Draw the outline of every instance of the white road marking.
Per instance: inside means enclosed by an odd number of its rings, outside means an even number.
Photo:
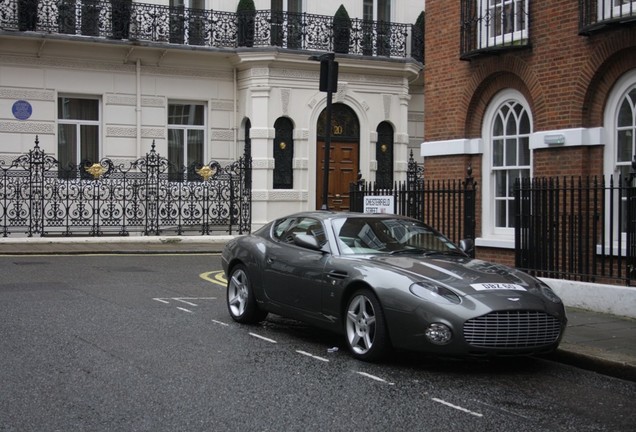
[[[179,307],[177,307],[177,309],[190,313],[194,313],[194,312],[185,308]]]
[[[295,351],[298,353],[312,358],[325,362],[329,362],[329,360],[325,358],[317,356],[314,355],[304,351],[298,350]]]
[[[181,298],[174,298],[174,300],[188,305],[191,306],[198,306],[197,304],[190,302],[187,301]]]
[[[467,409],[460,406],[455,405],[441,399],[436,398],[432,398],[433,401],[437,402],[452,408],[456,409],[474,416],[481,417],[483,417],[483,414],[471,411]]]
[[[360,375],[367,377],[380,382],[385,383],[389,385],[394,385],[394,383],[390,382],[387,381],[381,378],[374,375],[369,374],[364,372],[359,372],[359,371],[355,373],[357,373]]]
[[[261,336],[257,334],[250,332],[249,335],[271,343],[276,343],[278,342],[272,339],[267,338],[263,336]]]
[[[166,304],[169,304],[169,302],[160,298],[153,298],[153,300]]]
[[[223,326],[229,326],[229,324],[216,320],[212,320],[212,322]]]
[[[170,304],[170,301],[175,301],[179,302],[184,303],[191,306],[198,306],[198,304],[188,301],[189,300],[215,300],[218,298],[216,297],[173,297],[171,298],[153,298],[153,300],[166,304]]]

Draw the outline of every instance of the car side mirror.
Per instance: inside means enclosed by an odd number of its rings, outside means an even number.
[[[466,254],[472,257],[474,256],[474,240],[469,238],[467,239],[460,240],[459,245],[460,250]]]
[[[298,233],[300,234],[295,234],[294,239],[294,243],[298,246],[309,249],[318,251],[322,251],[322,248],[316,237],[308,234],[302,234]]]

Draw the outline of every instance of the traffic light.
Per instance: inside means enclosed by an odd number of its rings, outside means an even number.
[[[338,62],[331,59],[321,59],[319,91],[324,92],[332,92],[332,93],[337,91],[338,71]]]

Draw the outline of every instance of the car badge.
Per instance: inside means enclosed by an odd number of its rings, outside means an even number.
[[[520,298],[518,297],[514,298],[516,297],[509,297],[508,300],[515,302],[520,300]]]

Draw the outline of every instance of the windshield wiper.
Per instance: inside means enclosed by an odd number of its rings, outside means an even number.
[[[390,252],[390,255],[411,254],[428,254],[435,251],[429,250],[431,249],[414,248],[411,248],[407,249],[401,249]]]
[[[450,255],[465,256],[465,254],[459,250],[447,250],[443,251],[435,250],[430,250],[425,253],[426,256],[435,255]]]

